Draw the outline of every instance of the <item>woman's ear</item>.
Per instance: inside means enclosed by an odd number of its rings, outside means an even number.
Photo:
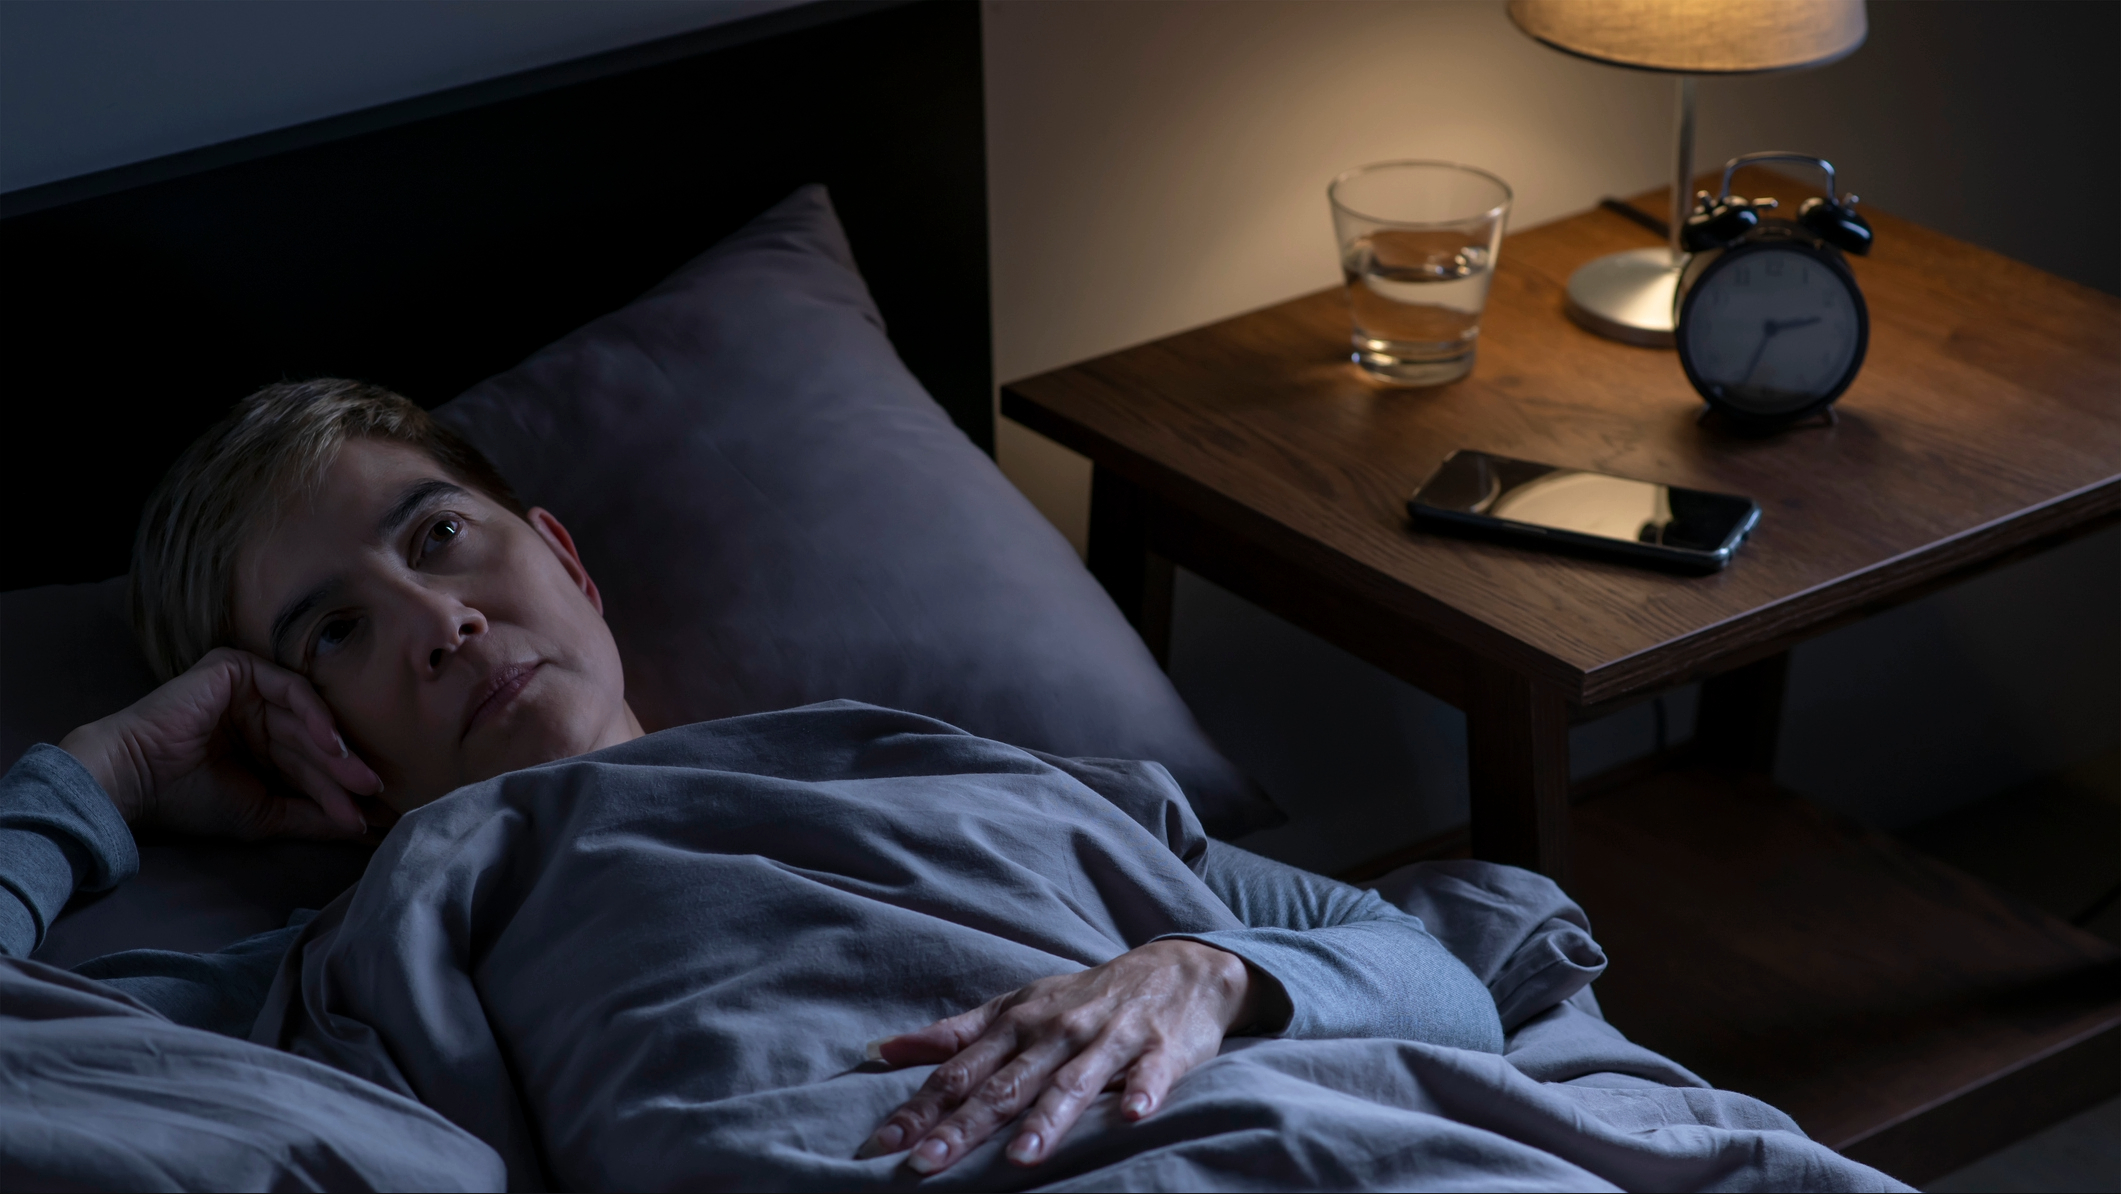
[[[597,586],[582,564],[578,551],[568,531],[551,512],[542,507],[532,507],[525,518],[557,558],[600,616],[605,611]]]

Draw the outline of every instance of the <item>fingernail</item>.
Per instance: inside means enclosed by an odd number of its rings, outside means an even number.
[[[1147,1114],[1150,1107],[1151,1100],[1145,1093],[1137,1092],[1126,1097],[1122,1105],[1123,1113],[1131,1118],[1139,1118]]]
[[[902,1129],[896,1125],[886,1125],[869,1138],[857,1152],[856,1159],[865,1160],[881,1155],[897,1151],[902,1143],[904,1134]]]
[[[907,1162],[909,1167],[921,1174],[930,1174],[942,1168],[948,1157],[949,1150],[947,1144],[940,1139],[930,1138],[915,1147]]]
[[[337,746],[340,758],[345,758],[349,756],[350,752],[342,736],[334,731],[333,738]]]
[[[1025,1132],[1018,1135],[1008,1148],[1006,1155],[1010,1161],[1020,1164],[1031,1164],[1038,1160],[1042,1150],[1042,1138],[1036,1132]]]
[[[864,1047],[865,1058],[872,1062],[884,1060],[882,1053],[882,1045],[892,1037],[884,1037],[867,1042]]]

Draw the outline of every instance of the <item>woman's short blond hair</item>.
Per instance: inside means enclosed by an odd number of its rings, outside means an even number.
[[[308,499],[348,439],[368,439],[404,444],[430,456],[449,476],[489,496],[519,516],[525,509],[504,480],[478,451],[409,400],[381,387],[342,378],[270,385],[237,402],[228,415],[188,447],[150,497],[136,535],[129,584],[131,618],[147,658],[162,679],[171,678],[232,637],[234,568],[243,545],[269,526],[273,512],[292,501]]]

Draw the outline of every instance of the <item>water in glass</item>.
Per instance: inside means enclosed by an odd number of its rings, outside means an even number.
[[[1374,378],[1392,385],[1437,386],[1465,377],[1474,366],[1479,327],[1512,196],[1506,182],[1482,170],[1444,161],[1397,161],[1365,166],[1339,174],[1328,189],[1350,311],[1355,361]]]
[[[1483,245],[1467,245],[1463,233],[1381,229],[1352,241],[1343,254],[1343,270],[1355,329],[1354,344],[1367,366],[1415,381],[1460,376],[1469,365],[1491,278],[1489,250]]]

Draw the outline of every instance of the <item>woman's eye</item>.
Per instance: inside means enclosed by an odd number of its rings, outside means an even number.
[[[357,628],[356,620],[349,618],[334,618],[327,620],[320,625],[317,637],[317,646],[320,651],[333,649],[341,645],[349,639]]]
[[[424,555],[445,547],[463,532],[463,522],[455,518],[444,518],[432,525],[426,535],[422,553]]]

